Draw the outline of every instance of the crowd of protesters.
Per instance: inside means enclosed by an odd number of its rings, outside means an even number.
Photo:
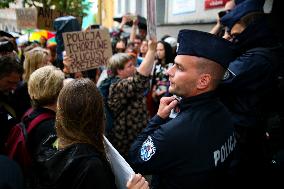
[[[283,84],[283,45],[267,24],[267,17],[263,11],[264,0],[230,0],[218,16],[217,23],[209,33],[191,30],[181,30],[177,37],[166,35],[159,39],[147,39],[147,26],[140,23],[138,17],[128,14],[124,15],[117,30],[110,32],[113,54],[106,65],[89,70],[70,73],[70,65],[74,61],[56,44],[48,45],[44,36],[39,41],[23,45],[17,44],[15,37],[5,31],[0,33],[0,176],[0,188],[117,188],[114,174],[106,154],[103,137],[106,137],[137,173],[127,183],[125,187],[132,189],[187,188],[233,188],[262,186],[273,187],[280,183],[284,170],[284,132],[283,121],[284,117]],[[42,113],[51,114],[49,118],[39,123],[36,128],[28,135],[28,146],[31,157],[31,165],[23,167],[17,160],[7,160],[5,143],[13,126],[20,122],[28,111],[30,117],[36,117]],[[128,22],[132,24],[130,33],[126,34],[125,27]],[[100,29],[99,25],[92,25],[85,30]],[[7,168],[9,172],[3,177]]]

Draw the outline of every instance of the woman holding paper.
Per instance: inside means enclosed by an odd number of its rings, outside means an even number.
[[[48,158],[43,163],[47,171],[43,171],[40,183],[42,188],[53,188],[84,189],[92,188],[101,189],[115,189],[117,188],[112,170],[106,154],[103,136],[105,122],[103,104],[102,98],[94,82],[88,79],[77,79],[71,81],[64,86],[59,95],[58,99],[56,121],[56,129],[58,137],[58,150]],[[128,183],[127,188],[132,189],[149,189],[147,181],[140,175],[135,175]]]

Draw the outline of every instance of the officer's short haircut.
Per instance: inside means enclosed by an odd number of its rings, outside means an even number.
[[[11,55],[4,55],[0,56],[0,79],[1,79],[6,76],[12,73],[19,73],[17,74],[22,75],[24,71],[22,65],[20,63],[19,59],[13,54],[9,54]]]
[[[200,74],[204,73],[208,73],[210,74],[212,79],[212,83],[211,84],[214,89],[216,88],[222,79],[225,72],[225,70],[221,65],[216,62],[206,58],[200,57],[198,57],[199,61],[198,68]]]

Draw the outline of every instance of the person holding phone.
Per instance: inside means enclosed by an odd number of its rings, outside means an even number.
[[[223,10],[219,12],[218,11],[218,15],[216,25],[214,25],[214,26],[209,33],[214,34],[218,36],[223,37],[224,35],[227,36],[225,29],[225,27],[221,24],[220,19],[225,15],[232,9],[235,7],[235,1],[233,0],[228,1],[225,5],[224,10]]]

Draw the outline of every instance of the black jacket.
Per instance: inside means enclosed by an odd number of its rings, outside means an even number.
[[[9,133],[11,129],[19,120],[16,116],[14,107],[13,106],[13,101],[12,96],[11,94],[7,94],[7,95],[0,92],[0,154],[4,154],[4,145],[7,139]]]
[[[136,172],[148,174],[155,174],[154,178],[158,180],[153,181],[156,188],[170,189],[179,188],[177,189],[200,188],[222,188],[222,184],[226,182],[229,176],[228,171],[232,161],[232,156],[235,152],[236,147],[236,143],[233,125],[228,112],[224,106],[219,101],[214,92],[209,92],[193,97],[182,99],[180,103],[180,111],[175,119],[169,120],[164,120],[157,116],[150,121],[147,127],[137,138],[130,150],[130,160],[132,165]]]
[[[65,149],[57,151],[49,157],[39,159],[38,166],[39,180],[37,188],[54,189],[60,189],[64,188],[73,189],[86,189],[90,188],[103,189],[116,189],[114,177],[110,168],[110,166],[105,157],[101,156],[94,147],[88,144],[73,144]]]
[[[265,24],[265,20],[260,19],[250,24],[237,38],[236,45],[242,54],[235,60],[231,62],[225,75],[223,81],[219,86],[219,91],[222,97],[221,98],[232,114],[235,125],[240,126],[253,128],[254,127],[259,127],[260,123],[265,122],[265,117],[271,112],[278,111],[277,107],[281,98],[279,92],[279,75],[281,75],[281,63],[282,65],[281,57],[283,57],[283,49],[271,32]]]

